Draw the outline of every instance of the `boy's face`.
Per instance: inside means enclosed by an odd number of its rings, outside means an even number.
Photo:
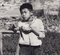
[[[30,10],[26,8],[24,8],[23,10],[22,8],[21,14],[24,20],[28,20],[32,13],[31,11],[30,13]]]

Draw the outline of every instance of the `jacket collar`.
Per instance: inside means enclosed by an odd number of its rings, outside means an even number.
[[[26,20],[23,20],[23,18],[19,19],[23,22],[31,22],[36,19],[36,16],[32,15],[31,15],[28,20],[24,21]]]

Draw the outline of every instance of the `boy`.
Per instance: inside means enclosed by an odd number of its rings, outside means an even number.
[[[41,20],[40,19],[36,19],[38,18],[34,16],[32,12],[33,10],[33,8],[31,4],[29,3],[25,3],[21,5],[20,9],[21,15],[22,17],[18,23],[18,27],[14,29],[16,30],[19,30],[20,32],[19,44],[20,48],[20,55],[41,55],[39,53],[39,49],[42,44],[42,42],[41,38],[44,38],[45,36],[44,30],[44,26]]]

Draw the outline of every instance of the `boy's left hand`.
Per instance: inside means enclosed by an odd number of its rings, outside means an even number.
[[[30,27],[26,27],[22,26],[22,30],[25,31],[30,31],[32,29]]]
[[[29,25],[30,24],[26,24],[22,26],[23,31],[30,31],[31,29]]]

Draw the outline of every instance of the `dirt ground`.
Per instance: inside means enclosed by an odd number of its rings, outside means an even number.
[[[60,33],[48,32],[47,31],[46,36],[42,41],[43,41],[43,44],[40,49],[41,53],[40,51],[41,55],[60,55]],[[18,34],[5,34],[7,33],[3,34],[3,55],[15,55],[16,51],[16,49],[19,37]]]

